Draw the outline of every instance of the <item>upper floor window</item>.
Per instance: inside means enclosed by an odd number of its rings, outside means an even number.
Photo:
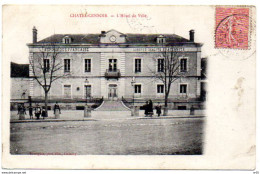
[[[70,63],[70,59],[64,59],[64,72],[70,72],[70,68],[71,64]]]
[[[109,59],[109,71],[115,71],[113,72],[117,71],[117,59]]]
[[[91,59],[85,59],[85,72],[91,72]]]
[[[164,59],[160,58],[159,60],[158,58],[158,64],[157,69],[158,67],[157,71],[160,72],[164,72]]]
[[[141,72],[141,59],[135,59],[135,73]]]
[[[44,66],[43,69],[44,67],[44,72],[49,72],[50,68],[50,60],[48,59],[44,59],[44,63],[43,61],[44,65]]]
[[[162,84],[158,84],[157,87],[157,93],[160,94],[164,93],[164,85]]]
[[[186,94],[187,92],[187,84],[181,84],[180,87],[180,93],[182,94]]]
[[[62,41],[62,42],[66,44],[71,43],[72,39],[68,36],[65,36]]]
[[[187,58],[181,58],[180,61],[180,71],[182,72],[186,72],[187,70]]]
[[[134,85],[134,87],[135,91],[133,91],[137,94],[140,94],[141,92],[141,85],[139,84],[138,84]]]

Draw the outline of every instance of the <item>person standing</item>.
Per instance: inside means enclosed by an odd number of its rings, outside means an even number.
[[[43,105],[41,115],[43,119],[46,117],[47,117],[46,111],[47,112],[45,107]]]
[[[151,118],[153,115],[153,104],[152,100],[149,100],[148,106],[149,110],[148,108],[148,113],[150,116]]]
[[[55,118],[60,118],[61,111],[60,110],[60,105],[59,107],[58,102],[56,102],[56,104],[54,106],[54,112]]]
[[[143,107],[145,111],[144,113],[146,118],[148,115],[148,101],[146,101],[146,103]]]
[[[41,112],[41,108],[38,103],[35,108],[35,116],[38,120],[40,118]]]
[[[156,112],[158,115],[159,118],[161,114],[161,106],[158,104],[155,109],[156,109]]]
[[[31,105],[28,107],[30,119],[33,119],[33,107]]]
[[[19,120],[24,120],[25,119],[26,111],[26,110],[23,103],[18,105],[18,110]]]

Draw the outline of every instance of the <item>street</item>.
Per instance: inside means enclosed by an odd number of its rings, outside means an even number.
[[[174,118],[170,119],[114,119],[108,120],[86,121],[47,122],[11,123],[10,130],[10,150],[11,154],[32,154],[53,155],[57,154],[62,155],[165,155],[184,154],[186,155],[199,154],[203,153],[204,118]]]

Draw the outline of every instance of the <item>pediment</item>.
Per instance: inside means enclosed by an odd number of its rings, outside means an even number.
[[[102,32],[100,40],[101,43],[112,43],[110,44],[116,43],[114,44],[119,43],[124,43],[126,42],[126,38],[125,34],[122,33],[117,31],[117,30],[112,29],[106,32]]]

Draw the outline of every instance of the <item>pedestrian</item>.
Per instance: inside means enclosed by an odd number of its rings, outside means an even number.
[[[45,107],[43,105],[41,115],[43,119],[46,117],[47,117],[47,111]]]
[[[148,114],[151,118],[153,115],[153,104],[152,100],[149,100],[148,105]]]
[[[146,101],[146,103],[143,107],[145,111],[144,113],[146,118],[148,115],[148,101]]]
[[[33,119],[33,108],[30,104],[29,107],[28,107],[30,119]]]
[[[159,104],[155,107],[156,111],[157,115],[158,113],[158,117],[160,117],[161,113],[161,106]]]
[[[40,118],[41,112],[41,108],[38,103],[35,108],[35,116],[38,120]]]
[[[190,115],[194,115],[195,109],[193,106],[193,104],[190,109]]]
[[[55,118],[59,118],[61,113],[60,109],[60,105],[59,107],[58,102],[56,102],[56,104],[54,106],[54,112]]]
[[[16,115],[19,115],[19,120],[24,120],[25,119],[26,111],[26,110],[23,103],[21,104],[19,104],[18,107],[18,114]]]

